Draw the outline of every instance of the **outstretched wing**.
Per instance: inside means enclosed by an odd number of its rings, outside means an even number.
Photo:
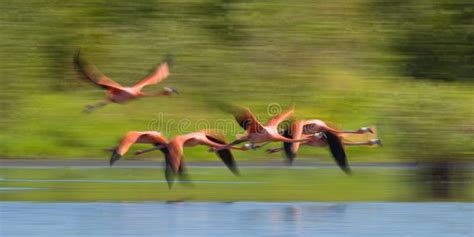
[[[285,130],[283,134],[283,136],[291,139],[301,139],[303,130],[303,122],[299,121],[295,121],[297,122],[292,123],[289,129]],[[299,148],[300,144],[300,142],[289,143],[285,142],[282,144],[287,158],[291,164],[296,156],[296,154]]]
[[[169,72],[169,67],[167,62],[164,62],[151,74],[144,79],[139,82],[135,85],[132,87],[135,89],[140,90],[144,87],[148,85],[156,84],[168,77],[170,73]]]
[[[169,147],[164,147],[160,149],[162,151],[165,156],[165,178],[167,181],[167,182],[169,189],[171,189],[173,185],[175,175],[172,166],[170,156],[170,152],[168,148]]]
[[[130,131],[132,132],[129,132],[124,136],[120,142],[119,146],[114,150],[110,159],[110,164],[111,166],[122,157],[137,140],[140,136],[141,134],[142,133],[134,131]]]
[[[171,189],[173,185],[175,178],[176,174],[179,175],[179,178],[184,181],[189,182],[187,175],[185,174],[185,170],[183,158],[183,145],[186,140],[179,137],[174,139],[164,147],[160,149],[165,156],[165,176],[169,189]]]
[[[122,139],[117,149],[116,148],[116,152],[122,156],[128,151],[132,144],[133,145],[135,143],[142,134],[141,132],[131,131],[132,132],[128,132]]]
[[[350,174],[350,169],[348,165],[346,156],[342,143],[341,139],[335,134],[330,132],[325,132],[326,138],[331,152],[335,160],[338,165],[346,174]]]
[[[247,131],[247,132],[252,133],[262,132],[264,128],[263,128],[262,124],[258,121],[248,108],[238,108],[233,111],[233,114],[235,118],[241,127]]]
[[[123,87],[119,84],[104,75],[93,65],[80,58],[80,51],[77,51],[76,55],[74,57],[74,64],[77,71],[86,79],[92,82],[98,86],[104,89],[116,89],[121,90]]]
[[[292,164],[293,161],[296,156],[296,153],[293,153],[291,147],[292,147],[292,143],[283,142],[283,147],[286,157],[290,164]],[[292,137],[290,133],[290,129],[288,129],[284,131],[283,136],[291,139]]]
[[[269,126],[278,126],[279,123],[283,122],[283,121],[288,119],[294,112],[294,107],[292,107],[286,111],[279,114],[275,116],[268,121],[266,125]]]
[[[167,139],[159,133],[154,131],[146,132],[134,131],[130,131],[123,137],[117,149],[116,150],[118,154],[123,155],[128,151],[131,146],[132,145],[137,142],[142,143],[148,143],[157,145],[161,144],[165,144],[167,143]]]
[[[216,151],[218,155],[224,163],[235,175],[239,175],[239,172],[235,161],[230,149],[223,149],[223,150]],[[207,131],[206,134],[206,138],[213,142],[220,144],[226,144],[225,138],[224,138],[223,134],[214,132]]]
[[[168,144],[169,155],[170,156],[166,157],[167,164],[169,164],[175,174],[178,174],[181,161],[183,157],[183,147],[186,140],[185,140],[178,137],[174,139]]]

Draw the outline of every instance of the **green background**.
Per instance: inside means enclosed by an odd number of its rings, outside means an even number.
[[[473,89],[473,5],[471,1],[370,1],[209,1],[201,0],[163,1],[147,0],[123,1],[16,1],[2,0],[0,4],[0,89],[0,158],[106,159],[109,155],[100,149],[114,146],[128,130],[159,130],[170,137],[199,129],[203,121],[216,129],[215,120],[233,120],[232,116],[219,109],[219,103],[230,103],[247,106],[263,121],[270,117],[266,108],[276,102],[283,110],[292,104],[296,107],[295,118],[327,120],[347,130],[374,124],[385,145],[382,149],[350,148],[348,152],[351,161],[391,162],[441,158],[464,159],[473,157],[474,100]],[[146,75],[169,54],[175,59],[170,77],[161,84],[145,88],[149,92],[167,86],[177,87],[181,94],[168,98],[148,98],[121,105],[109,105],[88,115],[81,113],[84,106],[104,99],[103,93],[88,82],[80,80],[72,65],[73,54],[78,48],[82,49],[83,56],[111,78],[125,85],[131,85]],[[331,162],[325,149],[303,148],[299,156]],[[204,147],[185,150],[188,160],[215,160]],[[262,151],[252,152],[236,152],[237,159],[255,159],[269,157]],[[229,140],[242,131],[235,122],[233,128],[225,130]]]

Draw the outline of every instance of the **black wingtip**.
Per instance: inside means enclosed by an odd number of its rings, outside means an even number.
[[[175,67],[174,66],[175,62],[174,57],[175,56],[171,54],[167,54],[167,56],[166,54],[163,60],[163,62],[166,62],[167,63],[169,68]]]
[[[74,62],[79,62],[79,61],[81,57],[80,58],[82,51],[82,47],[78,47],[74,52],[74,58],[73,56]]]
[[[112,155],[110,159],[110,166],[111,166],[122,157],[121,155],[116,152],[118,151],[113,151]]]
[[[240,177],[241,175],[239,169],[235,166],[233,167],[229,167],[230,170],[235,176]]]
[[[325,134],[329,147],[334,159],[339,167],[347,174],[349,174],[350,173],[349,166],[345,152],[341,141],[339,137],[335,134],[328,132],[325,133]]]
[[[286,157],[285,161],[284,161],[287,166],[292,166],[293,164],[294,158]]]
[[[171,189],[174,183],[174,172],[171,166],[172,165],[166,165],[165,172],[165,178],[167,182],[169,190]]]
[[[188,173],[183,163],[181,163],[178,172],[178,176],[179,180],[182,184],[190,187],[194,187],[194,185],[189,177]]]
[[[240,176],[240,174],[235,160],[230,150],[229,149],[225,149],[216,152],[226,166],[234,175],[239,176]]]
[[[80,64],[80,51],[82,50],[78,49],[74,52],[73,61],[73,63],[76,68],[79,69],[81,65]]]
[[[291,143],[283,142],[283,148],[285,155],[287,159],[288,165],[292,165],[293,162],[296,157],[296,155],[297,154],[293,153],[292,148],[293,143]],[[290,129],[286,129],[285,131],[284,129],[283,135],[284,137],[289,138],[291,139],[292,137]]]

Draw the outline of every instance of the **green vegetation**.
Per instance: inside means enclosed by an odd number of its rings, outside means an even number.
[[[296,118],[317,118],[330,121],[348,129],[374,124],[386,146],[380,149],[348,148],[350,161],[393,162],[402,160],[442,158],[473,158],[474,103],[472,61],[472,3],[468,1],[391,1],[359,0],[355,1],[305,0],[290,3],[286,1],[190,0],[171,1],[153,0],[115,1],[83,0],[61,1],[18,1],[2,0],[0,4],[2,11],[0,19],[0,88],[0,158],[68,158],[103,159],[109,156],[100,149],[114,146],[119,138],[129,130],[159,130],[170,136],[192,131],[208,124],[213,128],[218,127],[215,122],[224,119],[232,121],[232,117],[217,108],[216,103],[234,103],[250,107],[262,120],[268,119],[267,105],[277,102],[283,109],[294,103],[296,107]],[[80,113],[84,106],[103,99],[103,94],[93,86],[79,79],[72,66],[72,54],[81,47],[83,56],[112,78],[125,85],[133,84],[144,76],[168,54],[176,60],[171,75],[163,84],[147,88],[150,92],[163,86],[175,86],[181,94],[170,98],[149,98],[122,105],[110,105],[89,115]],[[186,149],[186,157],[190,160],[215,160],[204,148]],[[317,157],[329,161],[327,150],[303,148],[299,157]],[[265,158],[265,152],[236,152],[237,159]],[[230,139],[242,132],[233,121],[234,127],[225,131]],[[165,195],[178,195],[174,189]],[[148,187],[156,184],[143,184]]]
[[[45,188],[41,190],[19,191],[0,191],[0,200],[31,201],[175,201],[179,200],[190,201],[410,201],[433,200],[432,198],[426,198],[414,184],[415,179],[414,170],[356,168],[353,176],[347,176],[335,169],[290,169],[284,168],[275,169],[251,168],[243,169],[241,178],[232,175],[224,168],[190,168],[189,175],[194,182],[193,186],[176,183],[170,191],[165,183],[145,183],[149,180],[163,180],[163,173],[161,169],[122,169],[118,168],[108,169],[0,169],[0,177],[4,179],[43,180],[135,180],[140,182],[135,183],[51,182],[44,181],[38,182],[25,181],[15,182],[0,182],[0,187],[4,189],[14,187]],[[471,176],[467,188],[468,192],[458,189],[454,189],[454,200],[471,202],[474,198],[472,177]],[[204,180],[210,183],[199,183]]]

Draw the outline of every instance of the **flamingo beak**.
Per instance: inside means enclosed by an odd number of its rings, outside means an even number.
[[[111,157],[110,162],[110,166],[111,166],[122,157],[121,155],[117,153],[118,152],[114,150]]]
[[[179,94],[178,90],[176,88],[172,87],[164,87],[164,90],[170,93]]]
[[[178,90],[176,88],[172,87],[170,87],[171,91],[176,94],[179,94]]]
[[[369,132],[373,134],[374,132],[372,128],[366,127],[362,127],[360,130],[363,132]]]
[[[313,135],[313,136],[319,139],[324,138],[326,139],[327,137],[325,133],[323,132],[319,132],[314,134]]]
[[[253,145],[248,143],[249,144],[244,144],[243,148],[247,150],[254,150],[254,149]]]

